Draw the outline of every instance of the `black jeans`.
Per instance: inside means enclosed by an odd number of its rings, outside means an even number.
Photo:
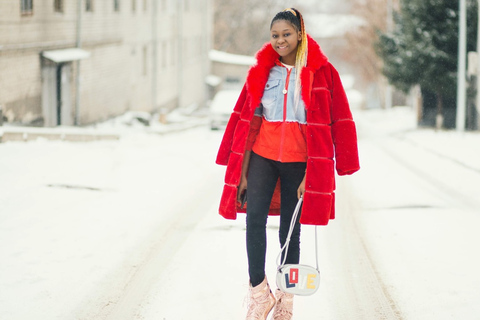
[[[306,162],[296,162],[284,163],[264,158],[252,152],[249,166],[247,190],[248,194],[247,216],[246,221],[247,226],[246,237],[250,281],[253,287],[259,284],[265,279],[265,262],[267,242],[266,237],[266,227],[269,209],[273,194],[278,178],[280,178],[281,188],[281,207],[279,237],[281,247],[285,243],[293,213],[298,200],[297,195],[297,190],[305,174]],[[300,251],[300,224],[297,220],[290,242],[286,263],[299,263]]]

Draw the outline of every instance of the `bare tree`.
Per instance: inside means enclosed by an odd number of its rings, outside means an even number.
[[[214,49],[236,54],[251,55],[258,51],[265,42],[269,41],[269,29],[271,20],[274,14],[284,9],[288,4],[293,6],[292,1],[281,0],[273,2],[261,0],[215,0],[214,29]]]
[[[361,77],[364,84],[383,81],[381,70],[382,68],[382,61],[375,51],[375,45],[378,40],[378,30],[385,31],[387,27],[387,8],[388,0],[353,0],[352,9],[352,14],[363,18],[364,24],[353,31],[349,32],[346,36],[348,49],[343,57],[354,66],[358,67],[358,73]],[[397,8],[400,0],[391,0],[393,8]]]

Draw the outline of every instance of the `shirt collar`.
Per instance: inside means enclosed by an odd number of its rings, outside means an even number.
[[[275,61],[275,64],[278,66],[286,68],[286,65],[285,65],[281,62],[279,58],[278,57]],[[291,67],[294,68],[294,66]]]

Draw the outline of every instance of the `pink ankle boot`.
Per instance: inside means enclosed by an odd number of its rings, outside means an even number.
[[[291,320],[293,315],[293,299],[294,295],[293,294],[285,293],[278,289],[277,289],[275,294],[277,301],[274,311],[273,316],[273,320]]]
[[[249,297],[248,310],[246,320],[266,320],[268,315],[274,307],[276,301],[274,296],[270,289],[267,279],[265,278],[262,283],[254,287],[250,285],[249,292]]]

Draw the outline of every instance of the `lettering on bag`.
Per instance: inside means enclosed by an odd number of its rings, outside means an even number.
[[[290,278],[289,276],[290,283],[294,284],[298,283],[298,274],[299,272],[297,268],[291,268],[289,274]]]
[[[285,277],[286,288],[293,288],[298,286],[299,289],[315,289],[315,279],[317,275],[315,274],[308,274],[305,276],[300,275],[299,272],[298,268],[290,268],[288,275],[286,272]]]

